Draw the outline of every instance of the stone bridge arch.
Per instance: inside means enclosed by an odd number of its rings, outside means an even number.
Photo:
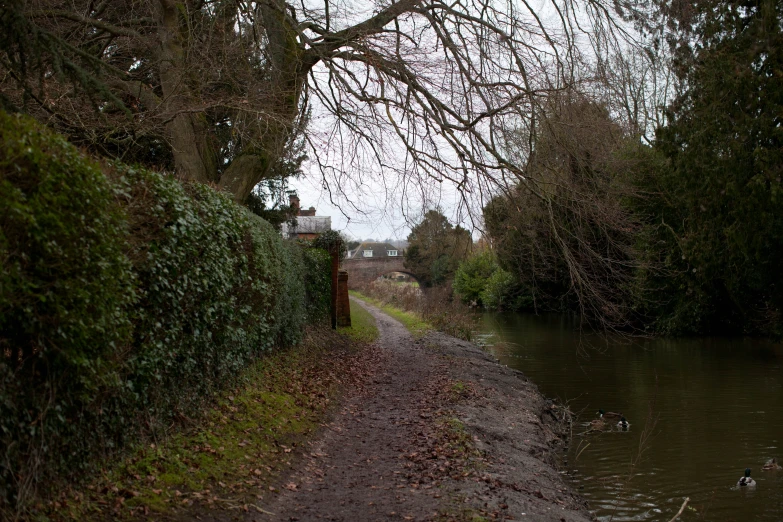
[[[343,260],[341,268],[348,272],[348,284],[349,288],[354,288],[371,282],[377,279],[381,276],[393,272],[399,272],[411,276],[414,280],[418,281],[415,275],[403,266],[403,256],[396,257],[362,258],[347,259]]]

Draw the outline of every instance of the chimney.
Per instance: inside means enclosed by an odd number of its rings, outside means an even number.
[[[291,194],[289,197],[289,203],[293,214],[298,216],[299,215],[300,207],[300,201],[299,197],[295,194]]]

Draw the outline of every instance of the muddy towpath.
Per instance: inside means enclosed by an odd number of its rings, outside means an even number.
[[[365,355],[367,372],[359,385],[348,391],[332,417],[285,480],[279,494],[266,497],[262,511],[243,514],[246,520],[314,521],[461,520],[473,521],[492,520],[578,521],[591,520],[585,505],[566,485],[557,471],[554,455],[565,440],[561,412],[520,373],[503,366],[473,344],[434,331],[415,340],[402,324],[367,303],[352,299],[352,306],[364,306],[375,318],[381,336]]]

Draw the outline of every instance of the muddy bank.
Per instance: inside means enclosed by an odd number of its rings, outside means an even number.
[[[544,397],[522,373],[499,364],[494,358],[475,345],[437,332],[431,332],[415,343],[434,351],[448,363],[446,369],[451,379],[469,383],[474,391],[465,399],[448,406],[471,434],[476,447],[481,453],[486,466],[476,481],[463,481],[452,485],[455,494],[475,509],[509,519],[525,518],[538,521],[579,521],[591,519],[585,501],[571,490],[558,471],[557,455],[568,441],[569,427],[566,415],[559,406]]]
[[[433,331],[416,340],[400,323],[370,305],[363,305],[375,316],[381,336],[375,346],[364,355],[366,372],[362,383],[348,392],[336,414],[302,456],[299,463],[282,484],[281,492],[266,497],[259,508],[236,518],[251,520],[336,520],[355,521],[406,520],[487,520],[586,521],[591,519],[583,501],[571,492],[558,473],[554,456],[566,439],[559,411],[522,374],[501,365],[475,345]]]

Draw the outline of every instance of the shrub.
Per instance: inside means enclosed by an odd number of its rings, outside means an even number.
[[[481,302],[485,308],[498,310],[507,309],[516,309],[515,304],[512,299],[515,283],[513,275],[509,272],[499,268],[487,278],[484,288],[481,292]]]
[[[37,466],[59,466],[73,460],[74,448],[61,447],[62,439],[78,441],[78,430],[75,426],[84,405],[96,401],[104,392],[121,389],[121,363],[117,357],[129,348],[131,321],[126,312],[135,301],[134,276],[124,249],[125,230],[121,210],[115,203],[111,186],[96,164],[86,160],[61,137],[42,132],[30,121],[0,113],[0,258],[3,268],[0,283],[0,446],[0,506],[34,492]]]
[[[58,136],[41,130],[27,119],[0,114],[0,258],[3,264],[0,287],[0,519],[29,504],[39,483],[78,476],[102,457],[150,432],[199,411],[203,401],[217,389],[226,386],[254,358],[275,347],[298,343],[308,316],[323,316],[323,302],[329,291],[328,255],[282,239],[272,226],[207,186],[181,183],[165,175],[118,164],[100,168]]]
[[[494,255],[490,250],[482,250],[469,257],[460,264],[455,274],[453,285],[453,289],[459,296],[463,303],[469,304],[473,303],[482,304],[482,299],[488,280],[499,268]]]
[[[512,273],[501,268],[498,263],[495,254],[489,250],[483,250],[472,256],[459,265],[453,284],[453,288],[456,294],[460,296],[463,303],[470,304],[476,304],[490,310],[503,310],[508,311],[535,310],[532,292],[521,283],[517,279]]]
[[[331,279],[331,256],[327,251],[321,248],[304,248],[305,273],[309,276],[306,278],[307,314],[311,319],[319,319],[326,320],[330,313]]]
[[[345,241],[340,233],[336,231],[330,230],[322,233],[311,242],[314,247],[330,252],[333,248],[337,249],[339,262],[342,262],[345,258],[347,254],[347,246]]]

